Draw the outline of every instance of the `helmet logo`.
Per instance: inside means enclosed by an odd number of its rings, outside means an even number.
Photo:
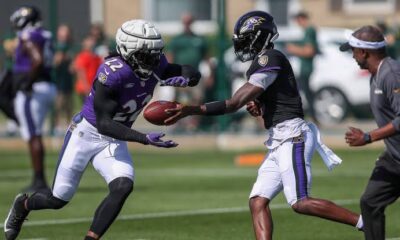
[[[31,13],[31,9],[29,8],[24,7],[24,8],[21,9],[21,16],[25,16],[24,17],[30,14]]]
[[[265,18],[257,16],[255,16],[246,20],[243,25],[240,29],[239,33],[241,34],[246,32],[250,30],[254,30],[256,26],[257,26],[261,24],[265,21]]]

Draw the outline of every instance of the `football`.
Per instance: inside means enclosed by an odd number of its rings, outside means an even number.
[[[155,101],[149,104],[144,110],[143,115],[146,120],[151,123],[155,125],[165,125],[164,121],[172,115],[165,112],[166,109],[174,108],[178,105],[177,104],[176,102],[167,101],[163,101],[159,100],[161,101]]]

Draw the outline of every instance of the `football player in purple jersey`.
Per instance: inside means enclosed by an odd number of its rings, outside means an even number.
[[[268,240],[272,239],[273,228],[271,212],[269,206],[270,202],[278,193],[283,191],[287,201],[294,211],[301,214],[315,216],[357,227],[358,229],[362,229],[362,219],[360,215],[341,207],[330,201],[316,198],[310,196],[311,184],[311,161],[315,148],[328,162],[327,166],[330,170],[337,156],[317,139],[318,131],[315,125],[305,122],[301,99],[291,65],[285,55],[274,49],[273,41],[278,38],[278,32],[272,16],[265,12],[259,11],[252,11],[240,17],[234,28],[233,42],[236,55],[242,61],[253,61],[246,74],[248,81],[233,94],[232,98],[226,100],[211,102],[198,106],[186,106],[179,104],[175,109],[167,109],[168,112],[175,114],[164,122],[170,124],[189,115],[220,115],[232,113],[247,105],[249,112],[255,116],[262,116],[269,140],[264,143],[268,149],[268,153],[259,169],[257,178],[249,197],[249,204],[252,216],[254,230],[257,240]]]
[[[130,128],[139,114],[152,97],[156,85],[181,87],[196,86],[201,76],[197,70],[189,66],[168,63],[162,51],[164,44],[160,34],[153,24],[143,20],[131,20],[123,24],[116,33],[117,53],[110,55],[98,69],[91,91],[82,108],[81,112],[74,117],[67,131],[63,146],[61,150],[51,193],[47,194],[41,192],[37,192],[30,196],[22,193],[16,197],[4,225],[6,240],[15,239],[19,233],[23,222],[31,210],[50,209],[59,209],[66,205],[73,197],[86,166],[91,163],[97,172],[104,178],[108,185],[109,193],[96,210],[93,220],[85,239],[100,239],[118,215],[126,199],[133,189],[134,181],[134,168],[127,146],[127,141],[165,148],[175,148],[178,144],[171,140],[163,140],[164,133],[153,132],[145,134]]]
[[[16,94],[14,101],[14,110],[17,117],[22,138],[28,143],[33,169],[34,171],[32,184],[25,191],[32,192],[43,189],[48,190],[44,172],[44,161],[45,151],[42,139],[42,130],[44,121],[48,111],[51,107],[56,94],[56,88],[51,78],[51,74],[53,56],[52,43],[52,37],[50,32],[45,30],[41,26],[41,18],[39,10],[32,6],[26,6],[20,8],[14,12],[10,18],[11,23],[17,32],[18,40],[18,44],[15,52],[13,70],[13,87]]]

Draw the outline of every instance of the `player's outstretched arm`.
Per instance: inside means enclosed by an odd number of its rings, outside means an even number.
[[[118,108],[118,103],[115,99],[115,94],[116,94],[113,90],[102,84],[96,80],[95,85],[96,93],[94,99],[94,108],[96,116],[96,125],[99,132],[104,135],[120,140],[138,142],[144,144],[149,144],[148,140],[145,134],[139,132],[127,127],[121,123],[117,122],[112,119]]]
[[[96,81],[95,83],[96,93],[94,99],[94,108],[96,115],[96,125],[99,133],[116,139],[125,141],[138,142],[147,145],[152,145],[158,147],[166,148],[170,148],[178,146],[178,144],[171,140],[163,140],[162,137],[166,134],[160,133],[153,133],[145,134],[129,128],[122,124],[112,119],[116,112],[118,108],[118,103],[115,99],[115,95],[116,93],[106,86]]]
[[[196,86],[199,82],[201,77],[201,73],[197,70],[191,66],[189,65],[182,65],[181,68],[182,69],[181,72],[182,76],[189,79],[188,86],[191,87]]]
[[[253,101],[264,92],[264,88],[258,87],[252,84],[247,82],[240,88],[235,92],[232,98],[226,101],[227,105],[226,113],[230,113],[235,112],[251,101]]]
[[[161,86],[187,87],[188,86],[192,87],[197,85],[201,77],[201,75],[199,71],[198,71],[194,68],[188,65],[168,64],[162,76],[161,77],[160,82]]]
[[[180,104],[175,108],[166,110],[167,113],[173,114],[174,115],[165,120],[165,124],[169,125],[175,123],[180,119],[190,115],[221,115],[235,112],[249,102],[254,100],[260,95],[264,92],[264,89],[256,86],[249,83],[245,83],[242,87],[237,90],[231,99],[220,101],[206,103],[202,105],[198,106],[188,106]]]

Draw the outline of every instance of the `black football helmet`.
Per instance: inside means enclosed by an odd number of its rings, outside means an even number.
[[[36,7],[32,6],[23,6],[18,9],[11,15],[10,20],[13,27],[17,30],[21,30],[25,28],[27,26],[34,26],[38,25],[41,21],[41,17],[40,12]]]
[[[232,39],[234,47],[235,53],[239,59],[243,62],[249,61],[254,59],[256,55],[265,49],[269,49],[274,48],[273,41],[277,39],[279,35],[277,28],[271,15],[265,12],[261,11],[251,11],[241,16],[236,23],[234,29],[233,39]]]

